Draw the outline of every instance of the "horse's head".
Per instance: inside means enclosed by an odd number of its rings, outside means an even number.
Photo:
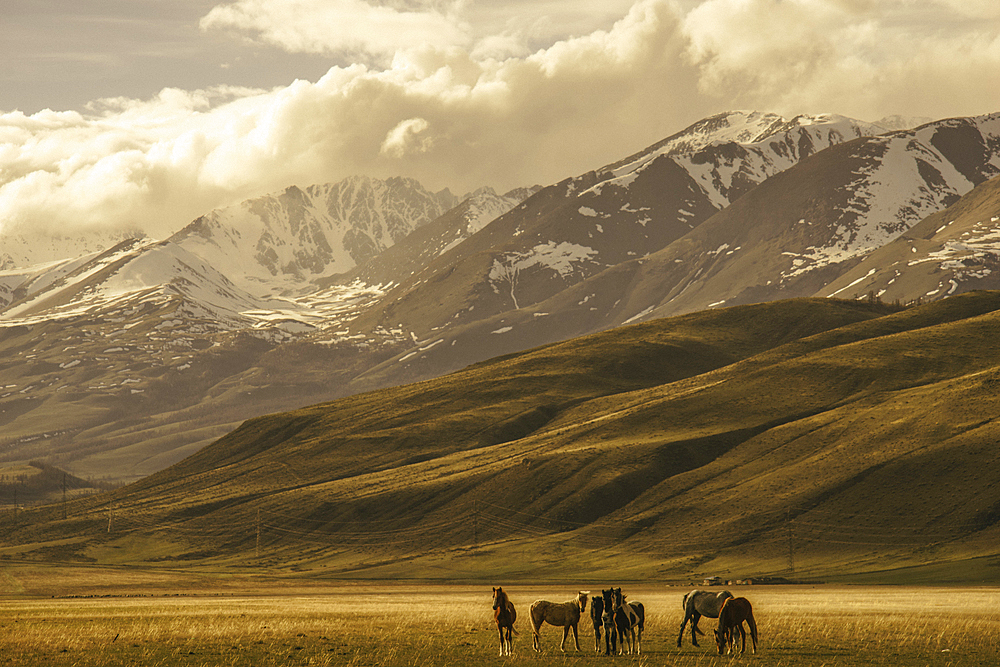
[[[506,593],[502,589],[502,587],[493,587],[493,604],[492,608],[496,609],[502,605],[504,606],[506,605],[507,597]]]
[[[617,588],[613,590],[612,588],[614,597],[614,605],[616,608],[622,606],[624,601],[624,596],[621,588]]]
[[[585,611],[590,591],[580,591],[577,598],[580,607],[581,613]]]
[[[724,653],[726,642],[724,634],[717,629],[714,630],[715,639],[717,644],[719,655],[723,655]]]

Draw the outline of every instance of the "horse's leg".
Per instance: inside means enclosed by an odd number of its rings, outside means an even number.
[[[576,623],[571,626],[574,638],[575,646],[577,651],[580,652],[581,650],[579,643],[578,634],[578,627]]]
[[[531,608],[529,612],[529,618],[532,629],[532,643],[533,649],[537,652],[541,652],[540,643],[540,628],[542,623],[542,619],[536,619],[535,609]]]
[[[699,612],[695,611],[692,614],[691,628],[692,642],[695,647],[699,646],[697,639],[697,634],[704,634],[698,629],[697,625],[701,615]]]
[[[685,627],[688,622],[690,616],[686,611],[680,627],[680,629],[677,640],[677,646],[681,647]]]
[[[741,646],[740,655],[743,655],[745,653],[746,643],[746,633],[742,620],[737,627],[740,636],[741,642]]]
[[[754,618],[751,612],[748,617],[747,621],[750,628],[751,637],[752,641],[753,653],[756,654],[757,642],[757,626]]]

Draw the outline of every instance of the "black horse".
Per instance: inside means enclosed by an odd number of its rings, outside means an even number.
[[[615,622],[615,604],[614,589],[609,590],[602,590],[602,598],[596,598],[601,600],[603,609],[602,618],[602,622],[604,627],[605,641],[605,655],[617,655],[617,640],[618,636],[617,629]]]
[[[591,617],[594,629],[595,637],[595,652],[600,652],[601,648],[601,633],[603,625],[604,601],[603,597],[594,596],[591,601]]]

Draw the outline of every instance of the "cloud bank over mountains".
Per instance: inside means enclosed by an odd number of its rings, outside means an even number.
[[[988,83],[1000,74],[1000,6],[991,0],[969,2],[954,0],[739,0],[604,2],[588,24],[589,2],[394,1],[244,0],[215,6],[201,18],[200,30],[295,52],[322,53],[336,62],[323,77],[266,90],[222,85],[200,90],[165,88],[151,99],[98,99],[83,111],[0,112],[0,234],[42,229],[55,233],[96,227],[137,228],[159,238],[206,211],[293,184],[332,182],[353,174],[414,177],[432,188],[450,187],[458,194],[485,184],[501,190],[525,184],[548,183],[598,167],[664,137],[709,114],[728,108],[754,108],[783,113],[834,112],[871,121],[892,114],[939,118],[1000,110],[1000,89]]]

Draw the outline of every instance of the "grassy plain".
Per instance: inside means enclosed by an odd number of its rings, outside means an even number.
[[[519,612],[514,657],[498,658],[489,586],[397,585],[393,586],[312,582],[308,587],[279,589],[266,585],[253,595],[249,586],[204,587],[198,594],[146,593],[140,597],[30,598],[11,596],[0,598],[0,665],[118,666],[329,665],[436,667],[482,664],[511,665],[596,665],[612,659],[594,654],[594,637],[587,618],[581,622],[580,651],[559,652],[560,630],[547,625],[542,629],[543,654],[533,653],[527,611],[533,599],[565,600],[575,594],[575,586],[506,586]],[[752,600],[760,629],[759,653],[740,657],[718,657],[711,639],[712,621],[703,618],[701,648],[692,647],[688,631],[681,649],[676,647],[683,587],[624,585],[625,592],[646,605],[647,623],[642,655],[613,658],[626,664],[697,666],[748,664],[778,667],[850,665],[994,665],[1000,631],[1000,588],[834,587],[744,587],[731,590]]]

